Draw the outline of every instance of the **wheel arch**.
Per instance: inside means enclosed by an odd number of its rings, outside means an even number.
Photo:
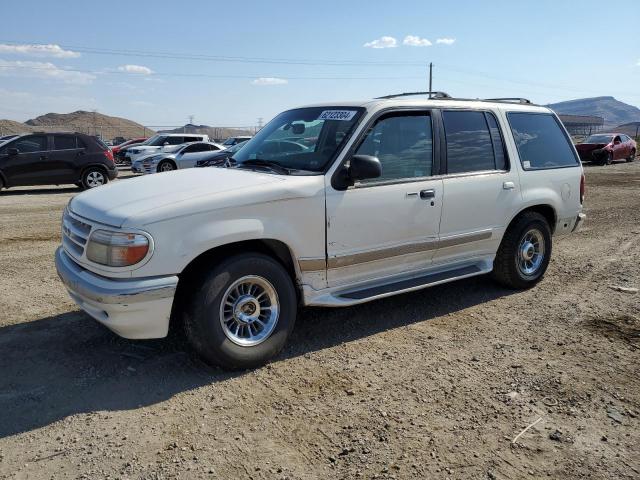
[[[85,165],[80,169],[80,173],[79,180],[81,181],[88,170],[92,168],[97,168],[101,169],[108,177],[108,170],[106,166],[100,163],[93,163]]]
[[[554,232],[556,227],[557,221],[557,213],[555,209],[552,205],[544,203],[539,204],[531,205],[524,208],[516,213],[511,219],[507,227],[507,231],[511,227],[518,217],[527,212],[536,212],[542,215],[547,221],[549,225],[552,235]]]
[[[194,281],[218,262],[230,256],[245,253],[260,253],[268,256],[279,262],[289,274],[293,283],[299,301],[302,294],[300,286],[300,271],[292,251],[289,246],[280,240],[262,238],[258,239],[237,241],[217,246],[203,252],[189,262],[178,276],[179,280],[172,310],[171,321],[172,326],[177,323],[174,319],[180,318],[178,314],[182,309],[185,301],[192,290]]]

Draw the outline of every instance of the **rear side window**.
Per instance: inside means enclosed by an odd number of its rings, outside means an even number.
[[[524,170],[546,169],[578,166],[578,160],[572,147],[570,140],[562,129],[556,117],[550,114],[512,112],[507,115]]]
[[[172,136],[171,137],[167,137],[164,142],[170,145],[178,145],[184,143],[185,143],[184,137]]]
[[[480,171],[501,170],[506,169],[507,161],[499,128],[495,119],[491,113],[477,111],[444,111],[443,116],[447,148],[447,173],[464,173]]]
[[[53,150],[64,150],[75,149],[77,148],[76,137],[71,135],[57,135],[53,137],[54,143]]]

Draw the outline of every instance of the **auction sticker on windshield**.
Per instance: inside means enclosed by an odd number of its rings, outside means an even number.
[[[317,120],[331,120],[350,121],[358,111],[347,110],[324,110],[320,115]]]

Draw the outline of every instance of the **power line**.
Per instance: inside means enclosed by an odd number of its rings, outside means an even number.
[[[287,65],[330,66],[362,66],[385,67],[408,66],[421,66],[422,62],[404,62],[394,61],[390,62],[354,60],[303,59],[287,58],[277,58],[211,55],[173,52],[115,49],[111,49],[59,44],[61,48],[72,50],[81,53],[118,56],[141,57],[171,59],[222,62],[249,63],[283,64]],[[26,43],[6,40],[0,40],[3,44],[20,45]]]

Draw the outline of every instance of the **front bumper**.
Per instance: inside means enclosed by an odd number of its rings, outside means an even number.
[[[582,213],[579,213],[576,219],[572,232],[576,232],[580,230],[582,227],[586,218],[586,214]]]
[[[167,336],[172,305],[178,281],[178,276],[168,276],[137,279],[113,279],[94,274],[74,262],[60,246],[55,253],[56,268],[59,276],[74,301],[89,315],[122,337],[134,339],[161,338]]]

